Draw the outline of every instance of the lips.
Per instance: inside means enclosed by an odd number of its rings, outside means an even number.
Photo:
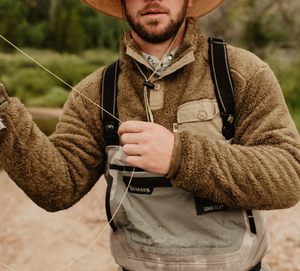
[[[155,9],[150,9],[144,12],[143,13],[142,15],[144,16],[149,15],[163,14],[167,13],[166,12]]]

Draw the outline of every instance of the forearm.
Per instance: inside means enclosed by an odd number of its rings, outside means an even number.
[[[300,143],[298,133],[286,107],[280,88],[276,79],[268,67],[259,70],[243,89],[236,88],[236,132],[233,146],[188,132],[182,132],[176,135],[180,152],[173,153],[173,157],[177,157],[177,174],[170,176],[174,186],[184,189],[201,197],[210,199],[236,208],[265,210],[287,208],[296,204],[300,198]],[[171,170],[176,173],[176,169],[172,164]]]
[[[100,127],[98,122],[96,125],[91,119],[83,119],[89,113],[85,106],[82,106],[82,101],[79,96],[74,98],[70,97],[65,107],[64,113],[57,128],[56,132],[49,138],[44,135],[38,128],[32,120],[31,116],[18,99],[13,98],[11,103],[0,115],[7,127],[7,131],[1,135],[0,144],[0,163],[8,173],[12,179],[36,204],[49,211],[55,211],[67,208],[71,206],[79,200],[88,192],[98,179],[103,172],[105,160],[103,146],[100,147],[101,140],[99,131],[98,130],[99,137],[95,138],[89,131],[95,132],[95,127]],[[92,116],[94,112],[90,112]]]
[[[181,134],[183,155],[179,172],[172,180],[173,185],[188,191],[201,197],[206,198],[234,207],[244,209],[258,209],[262,210],[288,208],[294,205],[299,201],[300,189],[300,168],[299,164],[300,158],[299,144],[294,140],[295,145],[284,144],[286,146],[264,146],[248,147],[236,145],[229,145],[192,135],[191,133],[186,132]]]

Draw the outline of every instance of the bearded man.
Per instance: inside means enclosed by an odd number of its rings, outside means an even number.
[[[223,134],[223,115],[215,93],[214,74],[211,70],[208,38],[201,30],[196,18],[205,15],[219,6],[225,0],[121,0],[82,0],[87,4],[102,13],[128,21],[132,29],[122,37],[120,47],[120,58],[115,67],[119,69],[117,81],[109,93],[112,98],[112,113],[122,121],[118,130],[114,122],[105,123],[103,110],[93,104],[90,100],[105,107],[108,102],[105,89],[107,68],[101,68],[80,82],[64,106],[64,111],[55,133],[48,138],[36,127],[27,111],[18,99],[9,97],[1,84],[0,116],[7,129],[0,136],[0,162],[11,177],[24,192],[41,207],[51,212],[68,208],[81,199],[93,186],[104,172],[108,183],[106,205],[108,218],[111,222],[111,250],[120,270],[137,271],[159,270],[163,271],[190,270],[263,271],[271,269],[261,261],[269,249],[269,239],[264,210],[288,208],[296,204],[300,197],[300,142],[298,133],[288,111],[279,85],[268,65],[252,54],[242,49],[228,46],[229,80],[234,86],[234,112],[227,120],[234,125],[234,141]],[[122,201],[128,185],[129,192]]]

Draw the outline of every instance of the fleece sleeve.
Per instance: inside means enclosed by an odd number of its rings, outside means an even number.
[[[100,109],[74,90],[70,95],[65,105],[63,114],[54,134],[48,138],[39,129],[33,121],[31,116],[26,110],[23,104],[16,98],[12,98],[9,106],[1,112],[0,116],[7,127],[7,131],[0,135],[0,163],[14,182],[37,204],[48,211],[55,211],[68,208],[82,198],[93,186],[103,172],[105,160],[105,145],[101,133],[102,126],[100,118]],[[82,81],[76,89],[98,105],[100,100],[100,83],[102,70],[99,70]]]
[[[180,150],[172,155],[182,158],[177,170],[171,169],[178,174],[171,176],[172,184],[176,187],[186,190],[200,197],[210,199],[216,202],[243,209],[254,209],[265,210],[287,208],[293,206],[299,201],[300,193],[300,150],[299,135],[287,109],[278,81],[269,67],[265,66],[257,70],[250,80],[245,82],[240,78],[240,86],[237,86],[235,95],[236,107],[236,133],[233,145],[226,144],[186,131],[181,132],[175,136],[180,139]]]

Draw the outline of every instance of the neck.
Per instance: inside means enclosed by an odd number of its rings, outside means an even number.
[[[131,30],[133,40],[135,41],[141,51],[150,55],[158,58],[161,59],[169,48],[173,41],[174,37],[164,42],[160,43],[151,43],[144,40],[133,31],[135,30]],[[170,52],[180,45],[179,44],[182,42],[185,32],[186,26],[186,22],[184,22],[184,23],[177,38],[172,47],[171,49],[170,47]]]

